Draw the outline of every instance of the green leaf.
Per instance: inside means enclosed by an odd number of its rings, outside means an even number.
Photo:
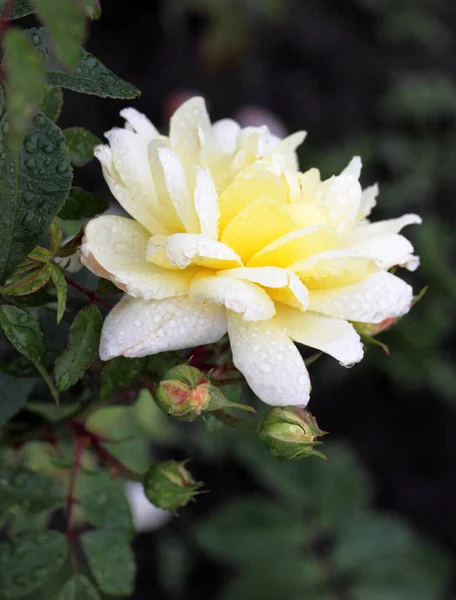
[[[87,16],[93,20],[97,20],[101,17],[102,13],[101,5],[99,0],[83,0],[83,2]]]
[[[31,360],[46,383],[55,401],[58,403],[59,399],[58,392],[45,368],[44,362],[45,349],[43,333],[39,323],[35,318],[25,311],[17,307],[4,305],[0,307],[0,323],[6,336],[19,352]]]
[[[53,85],[61,86],[77,92],[112,98],[132,99],[137,97],[140,92],[136,87],[118,77],[107,68],[99,59],[82,49],[80,58],[75,70],[71,72],[65,71],[62,66],[54,57],[51,50],[49,36],[45,29],[27,29],[27,33],[37,48],[44,54],[44,65],[48,73],[48,82]]]
[[[286,599],[295,600],[299,599],[306,600],[336,600],[331,592],[325,590],[325,586],[322,580],[324,576],[320,564],[308,553],[307,555],[291,554],[277,555],[272,559],[266,560],[256,560],[253,556],[247,566],[230,582],[225,592],[221,595],[222,600],[238,600],[242,599],[257,600],[282,600]]]
[[[0,84],[0,117],[3,113],[4,103],[4,95],[3,88]]]
[[[89,431],[99,436],[107,441],[120,441],[135,437],[138,433],[138,426],[135,416],[135,412],[132,406],[105,406],[97,409],[89,415],[86,422],[86,426]]]
[[[69,344],[67,348],[57,360],[55,366],[55,375],[58,389],[63,392],[73,385],[80,379],[95,357],[97,355],[102,323],[102,317],[98,308],[94,305],[89,305],[80,311],[75,318],[71,327],[70,334]]]
[[[8,119],[11,130],[11,139],[14,147],[18,147],[29,127],[32,117],[37,110],[43,97],[45,88],[45,71],[41,60],[32,43],[22,31],[13,28],[4,33],[3,46],[5,54],[4,63],[7,79],[7,101]]]
[[[58,219],[59,218],[54,218],[51,223],[49,228],[50,240],[50,250],[53,257],[60,250],[63,240],[63,233],[62,228]]]
[[[145,358],[134,358],[116,357],[105,363],[100,382],[100,400],[106,399],[117,390],[131,387],[136,383],[139,377],[145,368],[147,361]]]
[[[57,295],[57,302],[58,306],[57,311],[57,324],[59,323],[65,312],[67,299],[67,284],[64,276],[61,270],[56,264],[52,264],[51,278],[54,285],[56,289]]]
[[[112,281],[106,279],[100,278],[98,284],[97,289],[97,293],[107,295],[120,294],[124,292],[116,286]]]
[[[82,492],[78,499],[79,501],[79,506],[83,509],[86,520],[96,527],[121,532],[130,539],[133,536],[134,532],[130,506],[126,496],[123,482],[119,479],[115,479],[108,473],[102,472],[84,474]]]
[[[41,103],[40,109],[48,118],[54,122],[56,122],[60,116],[63,105],[63,93],[61,88],[57,86],[46,86],[45,94],[43,99]]]
[[[79,574],[69,579],[58,595],[56,600],[101,600],[97,590],[87,578],[83,575]]]
[[[95,135],[87,129],[79,127],[73,127],[63,130],[69,149],[70,160],[74,166],[81,167],[87,164],[94,156],[94,147],[102,143],[102,141]]]
[[[82,535],[80,539],[92,573],[102,592],[114,596],[129,596],[133,593],[135,577],[135,566],[133,554],[127,537],[123,533],[112,531],[97,530]]]
[[[59,214],[59,218],[66,220],[78,220],[84,218],[91,218],[106,211],[109,207],[109,203],[103,199],[96,196],[79,187],[72,187],[64,205]]]
[[[19,352],[31,360],[35,363],[42,362],[45,353],[45,349],[43,333],[39,323],[32,315],[21,309],[13,306],[4,305],[0,307],[0,322],[5,334],[9,340]]]
[[[194,529],[193,534],[199,546],[211,556],[225,562],[241,564],[256,557],[278,556],[283,552],[293,553],[303,541],[303,532],[294,516],[288,513],[283,507],[266,500],[256,500],[241,500],[220,509],[205,520]]]
[[[39,589],[59,572],[68,556],[68,545],[66,539],[62,534],[55,531],[30,531],[16,536],[11,540],[0,544],[0,563],[2,567],[0,571],[0,588],[3,600],[7,600],[31,594]]]
[[[21,296],[31,294],[43,287],[50,280],[52,268],[50,264],[40,264],[38,267],[17,278],[6,286],[0,289],[0,294],[6,295]]]
[[[11,18],[14,19],[21,18],[28,15],[33,13],[34,9],[32,5],[30,0],[14,0],[12,14]],[[0,0],[0,12],[3,12],[8,1],[9,0]]]
[[[31,515],[37,514],[62,505],[64,501],[64,496],[62,488],[54,481],[43,474],[23,468],[8,468],[0,470],[0,492],[2,509],[17,507],[22,511]]]
[[[35,384],[35,381],[8,376],[7,374],[1,373],[0,376],[0,424],[4,424],[14,416],[24,407],[28,400],[28,396]]]
[[[0,165],[0,281],[4,280],[41,240],[66,198],[71,185],[72,173],[67,152],[67,147],[62,131],[43,114],[35,115],[33,125],[18,151],[9,150]],[[8,123],[4,116],[0,125],[0,144],[5,142],[5,136],[8,130]]]
[[[73,0],[33,0],[40,19],[48,30],[56,57],[71,67],[76,66],[80,57],[81,47],[85,37],[85,13],[84,9],[80,3]]]

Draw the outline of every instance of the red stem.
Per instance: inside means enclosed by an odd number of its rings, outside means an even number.
[[[68,284],[78,291],[84,294],[89,299],[90,303],[97,302],[106,309],[110,310],[114,307],[103,300],[99,298],[95,291],[90,291],[85,288],[81,285],[66,276],[65,275],[65,279]]]

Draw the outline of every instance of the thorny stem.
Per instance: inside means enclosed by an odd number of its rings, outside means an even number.
[[[143,476],[131,470],[127,467],[106,449],[102,445],[102,441],[106,441],[98,435],[91,432],[86,429],[84,422],[76,420],[71,420],[71,427],[77,436],[87,441],[87,445],[100,459],[103,463],[111,467],[116,475],[121,475],[127,479],[142,482],[143,480]]]
[[[110,311],[113,307],[98,296],[95,291],[90,291],[85,288],[81,285],[69,278],[69,277],[65,276],[65,279],[68,284],[81,293],[83,293],[88,298],[90,303],[96,302]]]

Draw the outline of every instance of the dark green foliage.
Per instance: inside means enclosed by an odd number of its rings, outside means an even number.
[[[69,147],[70,160],[74,166],[81,167],[88,163],[93,157],[94,147],[102,143],[100,139],[88,130],[80,127],[73,127],[64,130],[63,132]]]
[[[35,515],[62,505],[64,499],[61,487],[48,477],[39,473],[23,468],[8,468],[0,471],[1,506],[2,510],[16,508],[16,507],[28,514]]]
[[[114,596],[121,596],[130,595],[133,591],[135,575],[135,563],[128,539],[123,533],[106,530],[97,530],[84,534],[81,538],[81,543],[85,553],[92,573],[102,592]]]
[[[47,116],[54,122],[56,122],[60,115],[62,109],[63,103],[63,93],[61,88],[57,86],[46,86],[44,97],[41,104],[40,108],[43,113]]]
[[[71,327],[69,343],[65,351],[57,360],[55,364],[55,373],[58,389],[64,391],[76,383],[82,376],[91,363],[97,355],[101,330],[102,318],[98,308],[94,305],[89,305],[78,313]]]
[[[122,357],[116,357],[107,362],[104,367],[101,377],[100,388],[100,395],[101,399],[106,399],[117,390],[133,386],[137,381],[146,366],[147,359],[139,358],[134,359]]]
[[[85,12],[83,7],[80,3],[73,0],[33,0],[37,12],[40,19],[46,27],[52,41],[54,52],[57,58],[70,67],[74,67],[78,62],[81,50],[80,47],[84,40],[85,34]]]
[[[122,481],[115,479],[108,473],[85,474],[82,494],[79,498],[79,502],[84,512],[84,516],[87,521],[96,527],[123,533],[126,537],[131,538],[133,534],[133,527],[130,506],[126,497]]]
[[[35,116],[33,123],[18,150],[8,148],[7,136],[9,125],[5,116],[0,123],[0,144],[3,149],[0,162],[0,281],[3,281],[39,242],[63,204],[71,185],[72,172],[67,152],[67,146],[61,130],[47,117],[41,112]]]
[[[57,574],[63,565],[68,555],[68,545],[63,535],[54,531],[38,531],[34,532],[25,532],[0,545],[0,590],[4,600],[21,597],[39,590],[43,585]]]
[[[77,92],[112,98],[134,98],[140,93],[134,86],[113,74],[99,59],[82,49],[78,63],[73,71],[65,71],[60,63],[56,60],[51,51],[51,46],[48,33],[43,29],[33,29],[26,30],[32,42],[43,57],[48,76],[48,83],[63,87]]]
[[[7,99],[8,121],[11,131],[11,145],[16,149],[29,127],[32,118],[39,106],[45,91],[45,73],[42,62],[33,45],[24,33],[18,29],[12,28],[4,36],[2,43],[5,54],[3,65],[6,71],[7,83]]]
[[[87,578],[83,575],[76,575],[67,582],[58,595],[56,600],[101,600],[97,590]]]
[[[0,424],[4,424],[21,410],[27,402],[28,396],[36,382],[29,379],[20,379],[1,372],[0,377]],[[36,371],[33,366],[33,376],[36,376]],[[23,368],[20,372],[23,373]]]
[[[33,4],[31,0],[14,0],[12,13],[11,15],[13,19],[21,18],[30,14],[34,12]],[[7,4],[9,0],[0,0],[0,13],[3,13]]]
[[[70,192],[62,208],[59,213],[59,218],[66,220],[77,220],[85,218],[91,218],[106,211],[109,205],[105,200],[92,194],[81,188],[77,187],[72,187]]]

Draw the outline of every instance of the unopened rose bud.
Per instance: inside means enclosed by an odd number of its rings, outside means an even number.
[[[151,467],[147,473],[144,480],[144,491],[146,496],[152,504],[162,509],[167,510],[174,511],[180,507],[184,506],[197,494],[199,489],[204,484],[201,482],[195,482],[188,470],[184,466],[186,461],[180,462],[169,460],[157,464]]]
[[[317,441],[317,437],[328,433],[321,430],[312,414],[307,410],[296,407],[289,406],[287,407],[274,407],[267,415],[261,424],[260,437],[272,454],[281,460],[298,460],[312,455],[327,458],[313,447],[322,443]]]
[[[208,408],[210,400],[209,383],[209,379],[201,372],[196,368],[186,365],[179,365],[168,370],[162,378],[158,387],[157,396],[156,400],[159,407],[168,415],[189,421],[194,420],[200,416],[202,412]]]

